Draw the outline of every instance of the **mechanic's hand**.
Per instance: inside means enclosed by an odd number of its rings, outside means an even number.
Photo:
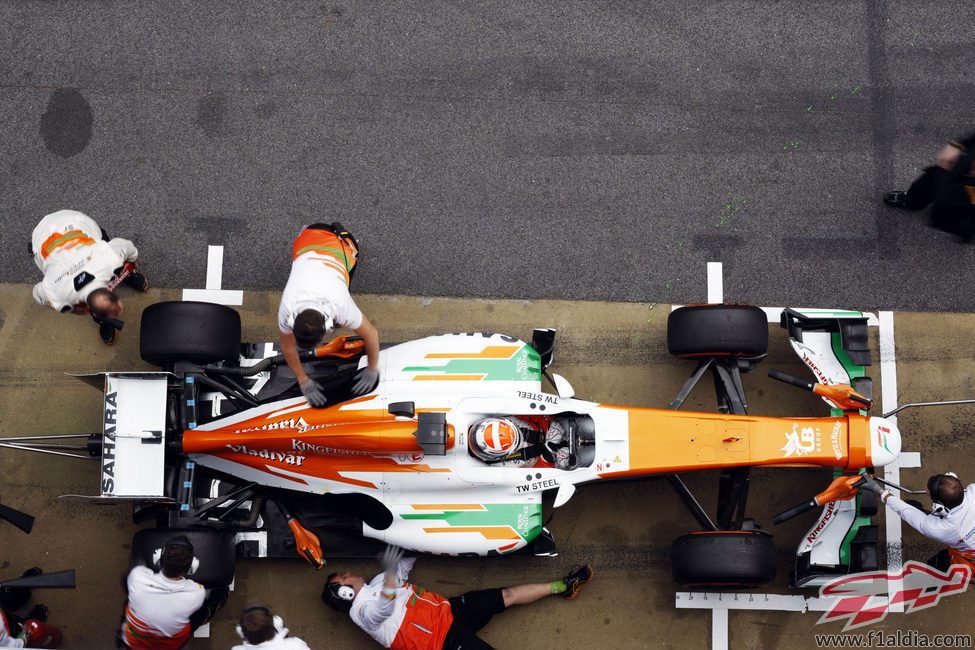
[[[312,407],[319,408],[324,407],[327,402],[326,396],[316,382],[309,377],[307,377],[299,382],[302,393]]]
[[[868,474],[863,474],[860,480],[858,487],[862,490],[876,493],[877,495],[881,495],[886,489],[876,481]]]
[[[378,382],[379,378],[379,372],[377,368],[366,367],[359,374],[352,388],[352,392],[357,395],[361,395],[374,389]]]
[[[386,574],[395,576],[400,562],[405,552],[403,548],[393,545],[387,545],[381,557],[382,566]]]

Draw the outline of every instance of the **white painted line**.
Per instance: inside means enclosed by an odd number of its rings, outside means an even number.
[[[712,650],[728,650],[728,623],[729,613],[727,608],[721,608],[712,610]]]
[[[893,311],[880,311],[879,342],[882,392],[881,397],[881,412],[886,413],[897,407],[897,383]],[[902,548],[902,522],[900,516],[887,512],[884,506],[885,529],[887,546],[887,565],[888,575],[892,576],[900,573],[903,565]],[[900,467],[898,458],[884,467],[884,480],[900,484]],[[889,593],[899,593],[903,588],[903,581],[890,579]],[[905,607],[903,602],[890,603],[889,612],[904,612]],[[890,418],[896,425],[896,415]]]
[[[921,460],[919,452],[901,452],[897,461],[900,468],[916,468],[921,467]]]
[[[197,628],[193,633],[193,638],[210,638],[210,623],[205,623]]]
[[[675,606],[679,609],[743,610],[804,612],[811,611],[826,611],[832,608],[837,599],[833,598],[807,597],[800,595],[791,595],[760,593],[691,592],[675,592]]]
[[[183,289],[182,300],[187,301],[209,302],[227,305],[242,305],[242,301],[243,291],[237,290],[222,290],[192,289]]]
[[[238,290],[222,290],[223,246],[210,245],[208,249],[208,258],[206,276],[206,289],[183,289],[182,301],[190,301],[209,302],[227,305],[242,305],[243,292]]]
[[[206,281],[206,289],[211,290],[220,290],[222,282],[223,246],[210,245],[208,248],[208,259]]]
[[[723,290],[722,263],[718,262],[707,262],[707,299],[708,303],[723,303]]]

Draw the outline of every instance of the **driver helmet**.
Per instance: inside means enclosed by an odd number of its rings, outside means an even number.
[[[514,419],[498,417],[488,417],[474,424],[469,433],[469,444],[472,451],[480,460],[491,461],[500,460],[519,450],[523,444],[524,436]]]

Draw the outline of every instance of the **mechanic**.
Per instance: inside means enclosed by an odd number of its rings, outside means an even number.
[[[348,613],[354,622],[383,646],[389,648],[419,648],[463,650],[492,648],[475,634],[495,615],[514,605],[529,604],[549,595],[560,594],[570,599],[575,598],[582,586],[593,578],[592,566],[587,565],[575,570],[561,580],[550,583],[540,583],[468,592],[458,597],[446,598],[405,581],[415,562],[415,558],[403,559],[403,550],[389,545],[382,555],[383,571],[367,583],[362,576],[347,573],[341,576],[335,573],[328,576],[322,595],[323,601],[334,610]]]
[[[132,266],[122,282],[142,293],[148,290],[148,282],[144,274],[132,267],[139,264],[138,250],[131,241],[120,238],[110,239],[91,217],[74,210],[61,210],[45,216],[33,230],[29,250],[34,262],[44,275],[44,279],[33,287],[33,295],[36,301],[58,311],[79,314],[90,313],[99,327],[99,333],[103,342],[109,345],[114,343],[122,326],[123,305],[113,289],[127,263]]]
[[[918,212],[933,203],[930,222],[933,227],[958,235],[964,242],[970,242],[975,236],[975,132],[966,138],[952,142],[944,146],[935,158],[935,164],[924,169],[922,175],[916,179],[907,191],[894,191],[886,194],[885,203]]]
[[[5,587],[0,590],[0,648],[49,647],[58,647],[61,636],[60,630],[46,623],[49,611],[45,605],[36,603],[25,617],[18,616],[15,612],[25,606],[31,597],[31,589],[22,587]],[[21,577],[26,578],[43,574],[40,568],[34,567],[24,572]],[[59,643],[51,643],[55,639]]]
[[[364,339],[368,362],[368,366],[360,372],[353,386],[353,394],[363,394],[373,389],[379,380],[378,362],[379,342],[377,330],[351,299],[349,286],[359,255],[357,241],[338,223],[327,224],[317,223],[305,227],[294,241],[292,251],[293,261],[291,271],[279,305],[278,320],[282,350],[288,365],[298,380],[302,393],[313,407],[325,407],[328,401],[322,389],[304,370],[298,356],[298,348],[314,348],[334,326],[348,327]]]
[[[244,643],[233,647],[232,650],[245,650],[255,648],[266,650],[310,650],[308,645],[298,637],[288,637],[289,630],[284,626],[283,619],[279,616],[273,615],[268,605],[258,601],[251,601],[245,606],[236,630],[239,636],[243,639]]]
[[[921,534],[948,546],[926,562],[945,573],[952,564],[968,566],[975,577],[975,484],[964,486],[953,472],[930,476],[926,486],[933,505],[931,513],[925,511],[915,502],[902,500],[869,476],[864,474],[866,482],[863,488],[876,493],[884,503],[907,523]]]
[[[209,595],[202,585],[186,577],[195,562],[193,547],[186,536],[178,535],[168,540],[162,550],[159,560],[160,571],[156,572],[145,566],[135,566],[130,572],[127,579],[128,600],[119,639],[124,646],[133,650],[166,650],[180,648],[189,640],[192,631],[210,620],[228,598],[228,589],[214,589]]]
[[[469,430],[468,445],[472,455],[486,463],[507,466],[533,467],[540,466],[568,469],[570,460],[565,428],[558,420],[546,416],[529,415],[520,417],[508,416],[490,416],[475,422]]]

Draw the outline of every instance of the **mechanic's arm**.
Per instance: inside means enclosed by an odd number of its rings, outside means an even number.
[[[374,629],[393,613],[394,609],[397,588],[413,566],[414,559],[403,560],[404,550],[398,546],[387,545],[381,557],[384,570],[384,578],[383,589],[378,599],[369,601],[361,607],[360,614],[365,622],[369,624]]]
[[[288,366],[295,375],[299,383],[309,377],[306,373],[299,358],[296,341],[295,337],[293,333],[287,333],[279,330],[282,352]]]
[[[121,238],[113,238],[108,242],[109,246],[119,254],[124,257],[125,261],[137,266],[139,261],[139,256],[137,248],[132,241]]]
[[[955,541],[954,536],[943,531],[939,525],[943,521],[939,517],[928,514],[890,493],[886,498],[882,496],[882,501],[905,522],[921,534],[931,539],[947,544]]]
[[[293,333],[284,332],[279,329],[282,351],[288,366],[296,376],[302,393],[312,407],[321,408],[327,406],[327,398],[319,385],[311,378],[306,373],[299,358],[296,341]]]
[[[353,330],[356,334],[364,339],[369,368],[378,371],[378,365],[379,343],[378,331],[368,318],[363,314],[361,323],[359,327]]]
[[[47,306],[60,312],[69,311],[76,306],[62,302],[52,295],[46,290],[43,281],[34,285],[32,294],[36,302],[42,305]],[[75,313],[85,313],[85,310]]]

